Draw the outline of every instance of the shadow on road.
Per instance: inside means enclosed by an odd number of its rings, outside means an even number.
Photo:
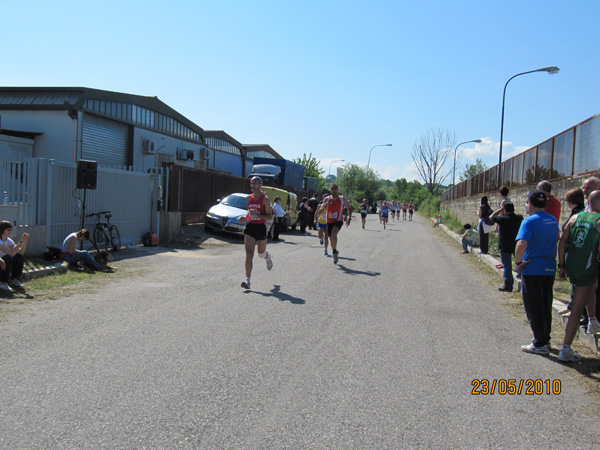
[[[348,268],[344,266],[345,265],[338,264],[338,268],[339,268],[345,273],[351,275],[363,275],[370,276],[372,277],[381,275],[381,273],[379,272],[362,271]]]
[[[255,293],[260,295],[264,297],[272,297],[276,298],[281,301],[288,301],[293,304],[304,304],[307,302],[303,299],[281,292],[281,285],[274,285],[273,289],[269,293],[256,291],[244,291],[245,294],[251,293]]]

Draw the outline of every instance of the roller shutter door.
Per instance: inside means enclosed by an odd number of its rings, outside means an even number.
[[[82,159],[96,161],[100,164],[114,166],[119,166],[128,165],[127,157],[128,151],[128,126],[114,121],[91,115],[85,114],[82,127]]]

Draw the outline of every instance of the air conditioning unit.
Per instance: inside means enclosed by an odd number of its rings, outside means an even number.
[[[182,149],[177,151],[177,158],[180,160],[194,160],[194,151],[192,150]]]
[[[143,141],[143,151],[146,153],[151,154],[155,154],[157,151],[157,145],[155,141],[146,139],[144,140]]]
[[[210,151],[208,148],[201,148],[200,151],[200,159],[209,159]]]

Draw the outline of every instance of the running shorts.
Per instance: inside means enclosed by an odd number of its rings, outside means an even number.
[[[248,222],[244,231],[244,234],[252,237],[258,241],[263,240],[267,238],[267,231],[265,223],[260,224]]]
[[[341,229],[343,225],[343,221],[335,221],[337,222],[328,223],[327,226],[327,230],[328,236],[331,236],[334,228],[337,228],[341,230]]]

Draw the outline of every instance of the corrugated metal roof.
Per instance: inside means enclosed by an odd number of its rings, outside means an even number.
[[[83,108],[88,99],[127,103],[147,108],[174,118],[194,131],[204,134],[204,130],[181,114],[161,101],[155,96],[142,96],[82,87],[0,87],[0,109],[8,109],[25,110],[30,108],[41,110],[47,109],[52,110],[63,109],[68,110],[77,107]]]

